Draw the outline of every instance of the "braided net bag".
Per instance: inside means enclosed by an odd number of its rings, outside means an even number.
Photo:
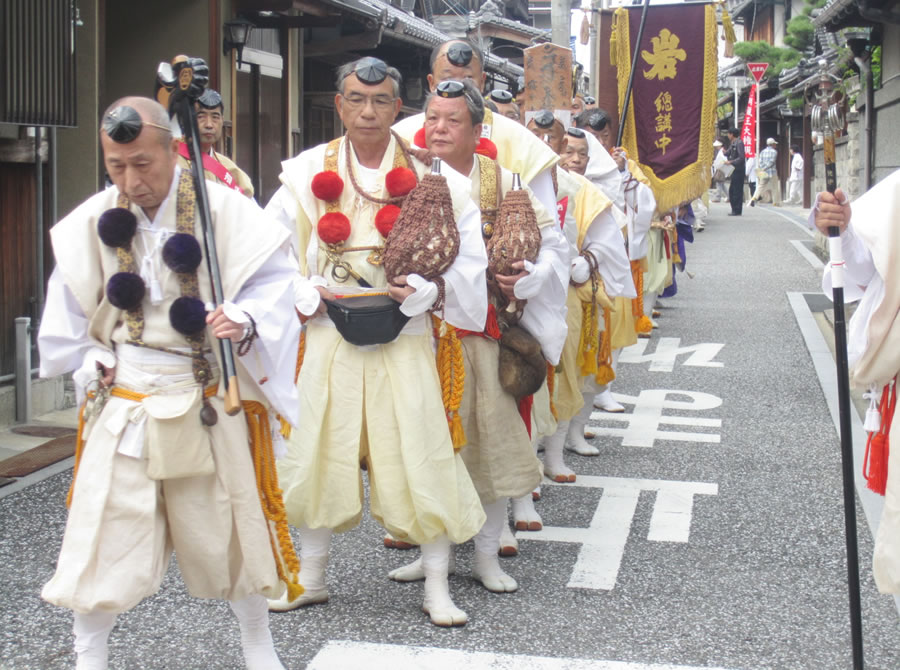
[[[454,215],[452,201],[446,178],[435,173],[424,176],[419,183],[407,196],[397,220],[385,241],[383,260],[387,280],[390,284],[395,277],[400,275],[417,274],[429,281],[437,280],[452,264],[459,252],[460,238]],[[439,169],[436,164],[433,169]]]
[[[507,193],[500,206],[493,228],[493,233],[486,243],[488,262],[488,269],[491,276],[498,274],[513,275],[519,271],[512,268],[512,263],[523,260],[536,262],[541,244],[541,234],[533,207],[526,191],[518,187],[520,175],[516,174],[514,178],[514,188]],[[501,301],[501,305],[507,305],[508,301],[492,283],[491,290]],[[506,309],[510,312],[520,311],[524,304],[523,300],[517,302],[523,305],[509,305]]]

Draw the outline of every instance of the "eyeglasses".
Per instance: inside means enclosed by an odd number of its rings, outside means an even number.
[[[453,98],[462,96],[465,88],[465,86],[461,81],[455,80],[446,80],[439,83],[436,87],[436,92],[440,97],[447,98]]]
[[[359,94],[355,94],[351,93],[349,96],[341,96],[345,104],[352,108],[359,108],[363,107],[370,102],[375,110],[380,111],[385,111],[391,108],[396,100],[396,98],[385,94],[381,94],[373,96],[366,96]]]
[[[513,98],[512,94],[509,90],[501,89],[493,89],[490,94],[490,98],[496,102],[503,103],[510,103]]]
[[[586,137],[585,131],[579,128],[573,127],[569,127],[571,128],[567,128],[567,134],[573,137],[581,139]]]

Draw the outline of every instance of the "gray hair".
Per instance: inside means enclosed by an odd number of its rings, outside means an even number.
[[[460,81],[464,85],[463,96],[472,121],[473,126],[483,123],[485,112],[485,102],[480,91],[473,81],[468,77]],[[439,97],[435,92],[430,92],[426,97],[423,109],[427,111],[432,100]]]
[[[343,96],[343,84],[347,77],[355,73],[356,68],[361,59],[344,64],[337,68],[336,73],[336,88]],[[402,81],[402,76],[397,68],[388,65],[387,74],[392,82],[392,93],[395,98],[400,98],[400,85]]]

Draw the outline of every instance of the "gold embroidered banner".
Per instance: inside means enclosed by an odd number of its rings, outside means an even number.
[[[717,91],[717,22],[713,4],[650,5],[640,46],[622,142],[630,158],[635,159],[649,180],[657,201],[658,210],[664,212],[701,195],[709,186],[715,134],[715,111]],[[623,104],[631,67],[631,61],[641,17],[641,7],[617,9],[612,42],[617,66],[619,105]]]

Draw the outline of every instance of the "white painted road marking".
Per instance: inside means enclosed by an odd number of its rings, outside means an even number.
[[[461,650],[348,641],[328,641],[307,666],[307,670],[343,670],[349,668],[358,668],[368,670],[457,670],[462,667],[468,670],[725,670],[720,668],[663,664],[650,664],[629,662],[531,656],[493,653]]]
[[[714,409],[722,405],[722,399],[707,393],[677,390],[652,389],[641,391],[638,397],[615,393],[614,398],[624,405],[635,405],[631,413],[592,412],[590,428],[594,434],[621,437],[622,446],[652,448],[656,440],[666,440],[720,444],[720,434],[707,432],[663,431],[659,429],[661,424],[713,428],[721,428],[721,419],[713,418],[674,416],[663,416],[663,409],[702,411]],[[627,428],[605,426],[598,422],[627,422]],[[687,396],[691,401],[677,400],[668,396]]]
[[[725,364],[713,360],[725,344],[717,343],[702,343],[686,346],[680,346],[681,338],[660,337],[655,352],[650,354],[644,353],[651,340],[639,338],[637,344],[622,349],[619,359],[619,363],[641,364],[647,362],[651,363],[649,371],[672,372],[678,355],[691,354],[682,364],[686,366],[722,368]]]
[[[577,486],[604,489],[588,529],[545,526],[540,532],[517,532],[516,539],[576,543],[581,547],[567,587],[611,591],[615,586],[641,491],[655,491],[656,495],[647,539],[651,541],[688,543],[695,495],[718,495],[718,485],[714,483],[621,478],[578,475],[575,483],[566,483],[566,487]]]

